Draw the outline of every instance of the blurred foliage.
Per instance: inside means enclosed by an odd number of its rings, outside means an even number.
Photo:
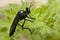
[[[17,12],[24,9],[28,6],[30,5],[27,3],[22,2],[23,5],[19,6],[16,4],[9,4],[9,7],[3,10],[1,10],[1,14],[2,12],[5,16],[5,18],[0,20],[0,40],[19,40],[21,35],[26,35],[27,36],[29,40],[60,40],[60,7],[58,3],[57,4],[56,0],[48,0],[48,5],[47,6],[43,5],[40,7],[35,9],[35,7],[33,7],[32,6],[30,15],[36,19],[34,22],[32,22],[26,21],[24,28],[25,27],[29,27],[33,32],[32,36],[31,34],[30,36],[30,32],[26,30],[22,31],[21,27],[18,25],[17,26],[16,30],[13,36],[11,37],[9,37],[9,32],[10,28],[15,16],[16,16]],[[22,22],[24,21],[20,22],[20,25]]]

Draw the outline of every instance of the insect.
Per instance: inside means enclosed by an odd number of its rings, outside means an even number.
[[[32,21],[25,18],[35,19],[36,18],[32,18],[29,14],[30,12],[31,4],[30,7],[26,7],[26,9],[24,10],[20,10],[15,17],[12,23],[10,30],[9,36],[12,36],[14,34],[17,24],[19,24],[20,25],[22,29],[26,29],[30,31],[31,33],[32,35],[32,33],[31,29],[27,28],[24,28],[24,25],[26,20],[30,21]],[[24,20],[23,24],[21,26],[18,22],[22,20],[23,20]]]

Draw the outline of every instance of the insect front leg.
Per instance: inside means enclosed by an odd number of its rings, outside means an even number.
[[[26,21],[35,22],[33,20],[27,19],[26,20]]]
[[[26,17],[29,18],[33,20],[35,20],[35,18],[34,18],[29,15]]]
[[[35,18],[33,18],[29,15],[26,17],[29,19],[26,19],[27,21],[34,22]]]

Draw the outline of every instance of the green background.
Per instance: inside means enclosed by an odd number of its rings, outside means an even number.
[[[34,22],[29,22],[29,21],[26,21],[25,26],[24,27],[29,27],[33,31],[33,34],[32,35],[30,35],[30,32],[28,30],[22,30],[21,27],[19,25],[16,26],[17,27],[13,36],[12,37],[9,36],[9,31],[12,23],[13,22],[14,18],[19,10],[25,9],[26,7],[29,6],[29,3],[24,3],[24,2],[22,2],[23,5],[19,6],[15,4],[9,4],[8,8],[1,10],[0,12],[2,13],[2,15],[4,15],[4,18],[0,19],[0,40],[14,40],[15,39],[15,40],[20,40],[21,35],[27,36],[28,40],[60,40],[60,3],[57,3],[56,0],[48,0],[48,4],[47,5],[43,5],[35,9],[35,6],[34,6],[31,8],[31,13],[30,14],[33,18],[35,18],[36,20],[34,20]],[[20,24],[23,23],[23,21],[19,22]],[[35,5],[35,4],[34,4]]]

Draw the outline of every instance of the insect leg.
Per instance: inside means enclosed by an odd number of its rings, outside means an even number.
[[[25,23],[25,18],[24,21],[22,25],[21,24],[22,30]]]
[[[25,29],[29,30],[31,34],[32,34],[32,33],[31,29],[27,28],[22,28]]]
[[[27,28],[24,28],[24,26],[26,19],[25,19],[22,25],[18,24],[23,28],[21,29],[26,29],[30,31],[31,33],[32,35],[32,33],[31,29]]]
[[[25,18],[24,21],[22,25],[18,23],[19,27],[20,25],[22,29],[23,29],[25,22]]]
[[[33,20],[35,20],[35,18],[34,18],[29,15],[29,16],[26,17],[29,18]]]
[[[26,21],[35,22],[33,20],[27,19],[26,20]]]
[[[20,26],[22,25],[18,23],[19,27]]]

